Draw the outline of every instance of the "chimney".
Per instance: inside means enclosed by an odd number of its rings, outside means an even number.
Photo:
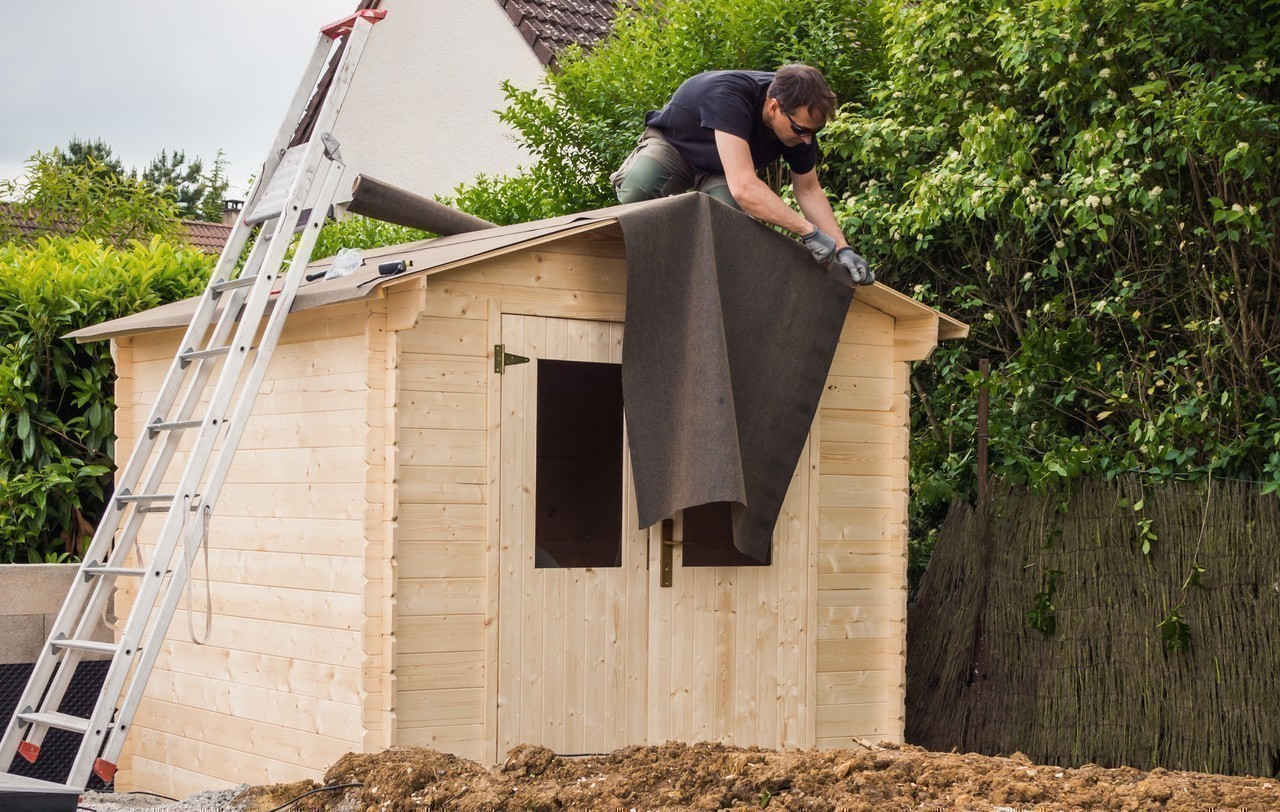
[[[235,200],[227,199],[223,201],[224,208],[222,218],[223,225],[230,226],[234,226],[242,211],[244,204],[244,200]]]

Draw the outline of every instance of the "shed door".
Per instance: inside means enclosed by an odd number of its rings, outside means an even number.
[[[622,324],[504,315],[502,329],[506,351],[533,359],[528,363],[508,366],[501,380],[501,470],[500,474],[498,756],[519,743],[541,744],[561,753],[596,753],[646,741],[647,599],[647,531],[638,531],[622,422],[621,377]]]

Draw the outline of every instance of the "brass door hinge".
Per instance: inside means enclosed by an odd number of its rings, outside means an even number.
[[[507,366],[527,363],[531,360],[528,357],[507,353],[503,344],[494,345],[494,372],[498,374],[503,374]]]

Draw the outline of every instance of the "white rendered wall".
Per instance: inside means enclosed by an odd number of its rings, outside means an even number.
[[[542,78],[545,69],[495,0],[382,0],[388,16],[374,27],[334,130],[350,177],[340,186],[339,201],[349,198],[351,180],[359,172],[427,196],[450,193],[455,186],[480,174],[505,174],[531,161],[516,144],[511,130],[499,121],[496,111],[506,107],[500,84],[506,79],[528,89]]]

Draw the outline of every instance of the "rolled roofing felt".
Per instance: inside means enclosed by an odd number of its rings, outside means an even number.
[[[493,223],[444,205],[436,201],[399,188],[385,182],[363,175],[358,175],[353,185],[352,199],[347,208],[350,212],[395,224],[424,230],[443,237],[497,227]]]

